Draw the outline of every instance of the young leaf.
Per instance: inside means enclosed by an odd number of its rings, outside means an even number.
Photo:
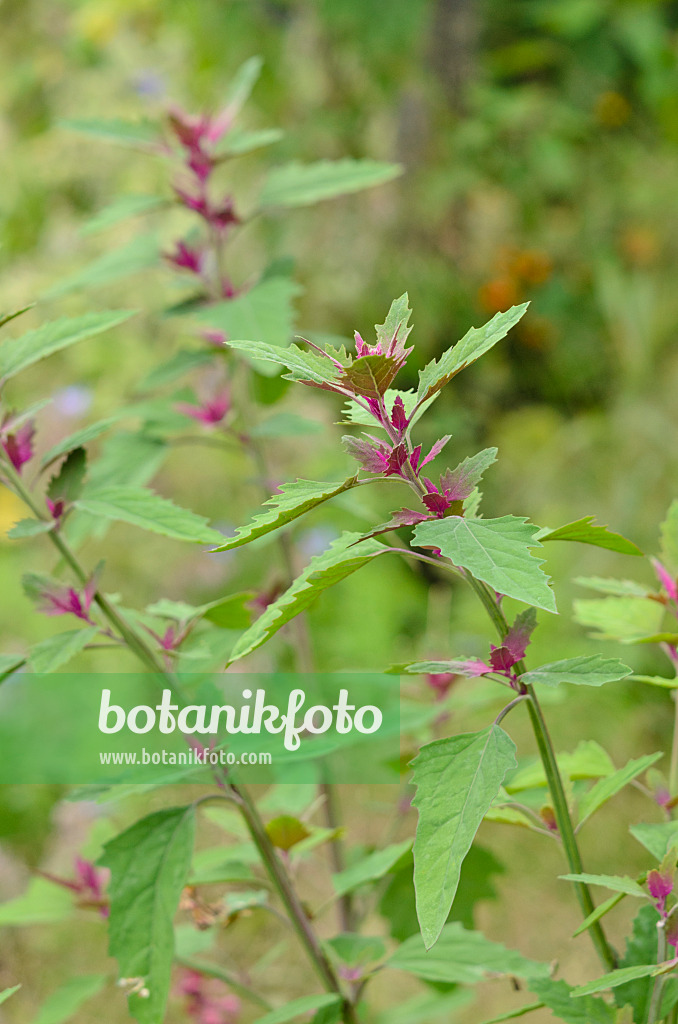
[[[312,1011],[337,1005],[342,1001],[337,993],[324,993],[297,998],[280,1008],[257,1018],[255,1024],[284,1024]]]
[[[612,775],[598,781],[579,801],[579,825],[583,824],[592,814],[630,782],[663,757],[662,751],[627,762],[627,765],[617,771]]]
[[[58,473],[50,479],[46,492],[48,498],[53,502],[62,500],[70,504],[74,502],[81,494],[87,469],[87,457],[84,447],[76,447],[71,450],[61,466]]]
[[[594,655],[567,659],[541,666],[522,675],[520,680],[529,685],[539,683],[553,688],[562,683],[591,686],[600,686],[606,683],[620,680],[630,675],[632,670],[617,659],[606,659],[599,655]]]
[[[241,351],[254,359],[274,362],[287,367],[290,372],[283,378],[299,382],[308,382],[317,387],[331,390],[338,386],[338,369],[334,363],[313,351],[306,351],[294,344],[284,347],[275,346],[262,342],[233,338],[228,341],[229,348]]]
[[[223,535],[209,527],[205,518],[191,511],[179,507],[151,491],[141,487],[113,486],[88,489],[75,503],[76,507],[93,515],[138,526],[144,529],[170,538],[202,544],[214,544],[223,541]]]
[[[591,885],[599,885],[614,892],[632,896],[643,899],[649,899],[648,895],[642,887],[632,879],[627,877],[584,873],[578,873],[559,876],[562,880],[582,882]]]
[[[111,869],[110,899],[109,953],[118,959],[120,976],[144,978],[148,995],[145,999],[136,993],[129,996],[130,1013],[142,1024],[162,1024],[169,990],[173,952],[173,920],[190,867],[195,833],[195,812],[192,806],[160,810],[140,820],[105,845],[100,863]]]
[[[327,500],[355,486],[358,479],[354,476],[338,484],[304,480],[299,480],[282,485],[279,489],[280,493],[272,495],[264,504],[272,506],[272,510],[259,515],[247,526],[239,528],[234,536],[214,550],[219,551],[227,550],[243,545],[285,525]]]
[[[137,393],[142,393],[155,390],[173,382],[190,372],[214,361],[214,350],[207,347],[199,349],[178,351],[172,358],[156,367],[141,380],[136,388]]]
[[[126,122],[120,119],[102,120],[104,119],[90,120],[67,119],[59,122],[61,127],[83,134],[89,135],[107,141],[137,147],[147,148],[158,142],[158,127],[149,121]]]
[[[7,339],[0,346],[0,378],[8,379],[36,362],[79,341],[110,329],[126,321],[134,314],[130,311],[108,311],[110,312],[91,313],[75,318],[63,318],[41,326],[15,339]]]
[[[415,528],[414,545],[436,547],[457,566],[465,568],[478,579],[488,584],[498,592],[551,612],[556,612],[555,598],[549,586],[549,579],[540,567],[543,560],[533,555],[530,549],[540,544],[535,538],[538,529],[522,517],[505,516],[497,519],[467,519],[456,516],[422,523]]]
[[[98,633],[98,627],[91,626],[84,629],[78,629],[56,634],[32,646],[29,651],[28,660],[31,668],[34,672],[43,673],[54,672],[83,650],[87,644],[93,641]]]
[[[678,571],[678,499],[671,504],[665,520],[660,526],[662,560],[669,566],[671,570]]]
[[[417,900],[417,912],[425,945],[428,950],[436,943],[450,911],[458,885],[461,866],[484,816],[497,794],[507,771],[515,766],[515,744],[500,727],[494,725],[485,730],[442,739],[423,746],[412,764],[416,794],[412,802],[419,815],[414,847],[415,869],[414,877]]]
[[[427,950],[420,936],[413,936],[405,941],[387,961],[387,967],[403,970],[427,981],[466,984],[475,984],[488,976],[507,975],[523,978],[546,978],[549,973],[549,965],[526,958],[519,953],[487,939],[478,931],[466,931],[459,922],[453,922],[443,928],[434,950]]]
[[[23,655],[17,654],[0,654],[0,684],[14,672],[25,664],[27,658]]]
[[[263,64],[263,59],[258,55],[249,58],[239,67],[229,85],[224,110],[220,116],[224,117],[229,127],[249,98],[254,87],[259,78]]]
[[[140,194],[123,196],[103,208],[83,225],[80,229],[80,234],[84,236],[92,234],[118,223],[126,219],[134,217],[169,206],[168,201],[158,196]]]
[[[407,665],[396,665],[388,669],[388,674],[444,674],[451,673],[469,677],[477,677],[491,671],[491,667],[478,659],[464,658],[446,661],[432,661],[412,663]]]
[[[629,830],[634,837],[648,850],[657,861],[661,861],[671,847],[678,844],[678,822],[674,821],[656,823],[641,823],[631,826]]]
[[[630,555],[642,555],[643,553],[636,545],[619,534],[608,530],[606,526],[594,525],[595,516],[586,516],[578,520],[551,531],[543,529],[539,535],[541,541],[559,540],[585,543]]]
[[[345,159],[338,161],[321,161],[311,164],[291,163],[274,169],[267,178],[260,197],[260,207],[296,207],[310,205],[320,201],[360,191],[391,181],[402,173],[402,168],[398,165],[382,163],[370,160]]]
[[[574,602],[574,618],[579,624],[597,630],[591,635],[599,639],[616,639],[626,643],[632,643],[654,634],[659,630],[664,614],[662,605],[654,601],[630,597],[610,597],[596,600],[579,600]]]
[[[631,934],[627,937],[625,953],[619,964],[620,968],[632,968],[657,961],[657,923],[659,916],[655,908],[647,903],[642,905],[635,916]],[[654,982],[645,976],[614,988],[614,997],[616,1005],[620,1007],[630,1004],[633,1008],[633,1019],[642,1024],[647,1020],[649,1003]],[[664,994],[670,986],[674,991],[677,983],[675,979],[664,981]]]
[[[418,401],[424,401],[440,390],[459,372],[476,360],[507,335],[509,330],[519,321],[526,311],[528,303],[513,307],[507,311],[498,313],[482,329],[471,328],[460,342],[443,353],[439,360],[430,362],[419,374]]]
[[[628,982],[648,977],[654,973],[658,966],[655,962],[651,964],[630,966],[613,971],[599,978],[573,989],[571,995],[575,999],[592,994],[613,989]]]
[[[410,422],[410,426],[415,424],[421,416],[437,398],[438,394],[433,395],[427,402],[418,404],[416,393],[410,390],[406,391],[395,389],[388,389],[383,396],[384,405],[390,418],[392,416],[394,403],[399,396],[402,400],[406,416]],[[380,423],[364,408],[352,400],[348,400],[343,409],[344,420],[341,421],[341,425],[349,425],[353,424],[369,426],[373,429],[382,428]]]
[[[588,929],[593,924],[604,916],[624,899],[625,893],[617,893],[610,897],[602,903],[590,914],[585,919],[579,927],[573,932],[572,937],[574,938]]]
[[[590,996],[584,999],[572,1000],[572,988],[565,981],[548,978],[530,978],[527,983],[528,989],[541,1000],[542,1004],[548,1007],[556,1018],[568,1024],[614,1024],[615,1018],[614,1010],[601,999]]]
[[[445,491],[451,491],[451,500],[465,500],[469,497],[489,466],[496,462],[497,448],[491,447],[463,460],[454,470],[448,470],[443,478]]]
[[[83,269],[58,282],[46,292],[46,298],[54,298],[73,291],[100,285],[124,277],[136,274],[160,263],[160,249],[158,241],[154,235],[142,234],[124,245],[107,251],[97,259],[91,262]]]
[[[234,128],[227,135],[218,147],[217,155],[220,160],[226,157],[243,155],[260,148],[268,146],[277,142],[284,138],[284,132],[278,129],[263,129],[255,131],[244,131],[240,129]]]
[[[100,992],[107,982],[106,975],[93,974],[73,978],[51,994],[46,1000],[37,1015],[33,1020],[31,1024],[63,1024],[71,1019],[85,1002]]]
[[[229,665],[250,653],[265,642],[295,616],[310,606],[322,592],[345,578],[372,560],[390,549],[373,540],[361,541],[358,533],[345,532],[324,553],[311,559],[310,563],[284,594],[266,608],[264,612],[238,641],[229,658]]]
[[[9,998],[21,988],[21,984],[20,984],[7,988],[0,993],[0,1005]]]
[[[43,457],[41,461],[41,468],[46,467],[61,456],[83,445],[101,435],[119,420],[120,416],[112,416],[96,422],[75,432],[53,446]]]
[[[339,896],[346,894],[361,885],[378,880],[387,874],[410,848],[412,844],[410,839],[400,843],[391,845],[381,850],[376,851],[343,871],[332,876],[335,893]]]
[[[273,277],[262,281],[249,290],[230,300],[207,306],[198,313],[198,319],[213,328],[225,331],[228,345],[231,339],[249,339],[275,347],[287,346],[293,333],[295,316],[293,301],[303,290],[295,281],[281,277]]]
[[[40,520],[29,518],[18,521],[7,533],[8,538],[14,540],[23,539],[40,535],[53,529],[55,525],[54,520]]]

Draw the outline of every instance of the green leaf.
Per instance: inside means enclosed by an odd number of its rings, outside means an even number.
[[[249,437],[269,438],[303,436],[322,432],[324,428],[318,421],[284,411],[275,414],[260,422],[249,430]]]
[[[223,539],[223,535],[209,527],[205,518],[191,511],[178,507],[171,501],[162,497],[147,489],[133,486],[116,485],[87,491],[75,502],[76,507],[97,517],[128,523],[170,538],[202,544],[219,544]]]
[[[4,327],[8,323],[24,314],[34,307],[33,303],[22,308],[6,314],[0,314],[0,328]]]
[[[74,908],[73,896],[72,892],[41,877],[32,878],[26,891],[15,899],[0,904],[0,927],[25,926],[60,921],[72,915]]]
[[[658,823],[641,823],[630,826],[630,832],[652,855],[657,861],[661,861],[671,847],[678,844],[678,821],[673,821]]]
[[[149,993],[147,999],[135,994],[129,996],[130,1013],[142,1024],[162,1024],[169,991],[173,953],[173,920],[190,867],[195,833],[195,812],[192,806],[160,810],[140,820],[105,845],[100,863],[111,870],[110,897],[109,953],[118,960],[121,977],[143,977]]]
[[[472,1001],[473,996],[470,990],[459,989],[446,993],[426,993],[396,1004],[379,1014],[376,1018],[375,1024],[427,1024],[440,1018],[444,1018],[444,1024],[449,1024],[457,1019],[453,1014],[467,1006]]]
[[[57,474],[50,479],[46,492],[48,498],[52,501],[64,500],[70,504],[74,502],[81,494],[87,469],[87,456],[84,448],[76,447],[71,450],[62,464]]]
[[[340,1004],[340,996],[335,993],[323,993],[314,995],[302,997],[294,1000],[256,1020],[255,1024],[284,1024],[305,1014],[319,1009]]]
[[[595,577],[578,577],[573,581],[583,587],[614,596],[625,597],[647,598],[653,593],[651,589],[634,581]]]
[[[338,484],[305,480],[300,479],[280,486],[280,493],[272,495],[264,504],[271,506],[271,510],[256,516],[248,526],[238,528],[235,535],[219,546],[216,551],[228,550],[243,545],[287,524],[329,499],[355,486],[358,479],[354,476]]]
[[[634,779],[663,757],[662,751],[630,761],[612,775],[602,779],[593,786],[579,801],[579,825],[583,824],[590,816],[612,797]]]
[[[295,317],[293,301],[303,290],[295,281],[282,277],[273,277],[262,281],[249,290],[230,300],[206,306],[197,313],[198,319],[212,328],[225,331],[227,344],[231,345],[231,339],[256,341],[275,348],[287,346],[293,334]],[[327,360],[328,367],[333,365]]]
[[[120,420],[120,416],[111,416],[96,422],[75,432],[68,436],[48,450],[41,460],[41,467],[44,468],[61,456],[85,444],[99,436]]]
[[[100,285],[132,275],[136,275],[142,271],[160,263],[160,249],[158,241],[154,235],[142,234],[122,246],[109,250],[80,270],[57,283],[46,292],[46,297],[51,299],[70,292]]]
[[[606,659],[599,655],[576,657],[544,665],[525,673],[521,677],[522,682],[529,685],[536,683],[551,687],[564,683],[591,686],[598,686],[625,678],[631,674],[631,669],[616,659]]]
[[[343,871],[332,876],[335,893],[341,896],[364,884],[378,880],[387,875],[412,845],[412,840],[406,840],[400,843],[391,845],[376,851]]]
[[[483,1024],[503,1024],[503,1022],[521,1017],[536,1010],[543,1008],[545,1004],[542,1002],[534,1002],[512,1010],[511,1010],[483,1022]]]
[[[15,339],[7,339],[0,346],[0,378],[7,379],[42,359],[75,343],[108,330],[126,321],[134,314],[130,311],[110,311],[106,312],[91,313],[75,318],[63,318],[41,326]]]
[[[159,142],[158,126],[149,121],[128,122],[121,119],[67,119],[59,122],[60,127],[107,141],[135,147],[141,146],[146,148]]]
[[[594,741],[581,741],[573,753],[562,753],[557,755],[557,761],[560,773],[567,779],[578,780],[611,776],[616,771],[609,756],[601,746]],[[541,760],[535,757],[526,764],[522,764],[516,773],[511,775],[505,784],[506,791],[511,794],[529,789],[546,786],[547,782]]]
[[[571,997],[573,990],[565,981],[546,978],[528,979],[527,988],[540,999],[542,1003],[550,1009],[556,1018],[568,1024],[614,1024],[615,1017],[613,1008],[609,1006],[601,999],[597,999],[591,996],[574,1001]]]
[[[619,534],[608,530],[606,526],[594,525],[595,516],[586,516],[578,520],[551,531],[547,530],[542,530],[538,538],[542,541],[551,541],[556,540],[580,542],[630,555],[642,555],[643,553],[636,545]]]
[[[219,145],[217,153],[220,160],[226,157],[243,155],[260,148],[268,146],[277,142],[284,138],[284,132],[278,129],[263,129],[255,131],[245,131],[236,128],[231,130]]]
[[[33,1020],[31,1024],[63,1024],[71,1019],[85,1002],[100,992],[108,981],[105,975],[94,974],[76,977],[67,982],[48,997],[37,1015]]]
[[[88,643],[93,642],[99,631],[97,626],[91,626],[84,629],[77,629],[57,634],[32,646],[29,652],[28,659],[33,672],[43,673],[54,672],[83,650]]]
[[[320,161],[306,165],[296,162],[276,168],[268,175],[260,197],[260,207],[296,207],[310,205],[320,201],[360,191],[389,182],[403,173],[400,166],[368,160],[345,159],[338,161]]]
[[[137,387],[137,392],[153,391],[175,381],[190,372],[214,361],[215,351],[206,347],[201,349],[191,350],[180,350],[169,360],[161,364],[144,377]]]
[[[309,382],[322,387],[329,385],[335,388],[338,384],[338,371],[334,363],[314,351],[305,351],[295,344],[280,347],[262,342],[229,338],[228,344],[230,348],[243,352],[256,360],[271,361],[288,368],[291,372],[283,377],[298,382]]]
[[[427,981],[466,984],[475,984],[488,976],[507,975],[522,978],[541,978],[548,977],[550,965],[525,958],[519,953],[487,939],[479,932],[465,930],[460,923],[454,922],[445,926],[434,949],[427,951],[420,936],[413,936],[405,941],[387,961],[387,966],[408,972]]]
[[[678,572],[678,499],[671,504],[666,518],[660,527],[661,541],[661,550],[662,558],[668,568],[674,572]]]
[[[619,893],[643,899],[649,899],[648,895],[642,887],[632,879],[624,876],[599,875],[586,873],[559,875],[562,880],[581,882],[591,885],[598,885]]]
[[[414,530],[414,545],[437,547],[457,566],[467,569],[478,579],[488,584],[498,592],[551,612],[556,612],[555,598],[549,586],[549,579],[541,568],[542,560],[531,553],[531,547],[540,546],[535,537],[538,529],[522,517],[506,516],[496,519],[467,519],[456,516],[421,523]]]
[[[573,989],[571,994],[573,998],[578,998],[599,992],[613,989],[628,982],[652,975],[658,966],[656,962],[648,965],[636,965],[619,969],[609,973],[599,978]]]
[[[21,988],[21,983],[12,987],[7,988],[0,993],[0,1005],[4,1002]]]
[[[26,663],[26,656],[18,654],[0,654],[0,682],[2,682],[15,671]]]
[[[588,915],[580,926],[573,932],[572,937],[574,938],[588,929],[593,924],[599,920],[624,899],[624,893],[617,893],[606,900],[597,907],[592,913]]]
[[[238,69],[229,84],[223,115],[229,125],[235,119],[250,96],[255,85],[259,78],[263,64],[262,56],[255,55],[246,60]]]
[[[18,521],[7,533],[8,538],[14,540],[29,538],[43,534],[53,529],[55,525],[54,520],[40,520],[29,518]]]
[[[389,388],[399,370],[399,364],[396,358],[380,354],[374,354],[359,357],[352,361],[350,365],[345,368],[341,376],[341,383],[355,394],[377,402]]]
[[[167,200],[157,196],[149,195],[129,195],[121,197],[103,208],[83,225],[80,229],[80,234],[84,236],[92,234],[116,224],[126,219],[138,216],[170,205]]]
[[[352,968],[360,967],[365,968],[382,959],[386,954],[386,946],[381,938],[370,936],[364,936],[351,933],[341,933],[326,942],[326,946],[329,947],[338,961]]]
[[[630,643],[635,642],[647,635],[655,634],[660,628],[664,613],[663,606],[651,600],[629,597],[610,597],[597,600],[580,600],[573,602],[575,621],[584,626],[597,631],[592,635],[600,639],[615,639]]]
[[[417,395],[419,401],[424,401],[440,390],[458,373],[476,360],[506,336],[508,332],[522,317],[527,309],[528,303],[513,307],[507,311],[498,313],[482,328],[471,328],[460,342],[444,352],[438,361],[432,360],[419,374],[419,385]]]
[[[656,962],[658,949],[657,934],[658,911],[648,903],[641,905],[633,920],[632,932],[627,936],[625,954],[618,965],[622,968],[630,968]],[[641,1024],[646,1024],[650,999],[654,982],[645,976],[614,988],[614,997],[616,1005],[620,1007],[630,1004],[633,1008],[633,1019]],[[675,979],[664,981],[664,996],[671,989],[675,989],[677,983]]]
[[[325,552],[311,559],[310,563],[284,594],[266,608],[264,612],[238,641],[229,658],[229,665],[250,653],[265,642],[296,615],[306,610],[325,590],[339,582],[368,563],[374,558],[390,550],[374,540],[361,541],[358,533],[344,532]]]
[[[414,425],[439,395],[434,395],[424,403],[417,404],[416,392],[409,390],[388,389],[383,396],[384,405],[390,419],[392,415],[394,403],[398,397],[402,399],[406,415],[410,421],[410,426]],[[349,425],[353,424],[369,426],[374,429],[383,426],[365,409],[349,398],[342,411],[343,419],[340,425]]]
[[[422,747],[413,764],[416,794],[412,802],[419,815],[414,847],[415,869],[414,877],[417,900],[417,912],[425,945],[428,950],[436,943],[447,918],[457,890],[461,866],[484,816],[498,792],[507,771],[515,766],[515,744],[499,726],[494,725],[478,733],[468,733],[435,741]]]

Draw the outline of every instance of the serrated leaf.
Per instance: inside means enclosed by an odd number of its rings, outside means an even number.
[[[652,975],[657,968],[657,962],[646,965],[636,965],[616,970],[583,985],[577,987],[572,990],[571,997],[575,999],[595,993],[610,990],[632,981]]]
[[[275,143],[284,138],[284,131],[277,129],[264,129],[253,131],[246,131],[239,129],[233,129],[218,146],[217,157],[220,160],[230,156],[240,156]]]
[[[208,526],[208,522],[204,517],[183,508],[145,488],[120,485],[115,485],[86,491],[75,503],[76,507],[95,516],[136,525],[144,529],[171,538],[196,543],[213,545],[224,539],[222,535]]]
[[[678,499],[671,504],[666,518],[660,527],[662,559],[672,571],[678,572]]]
[[[554,687],[562,683],[591,686],[599,686],[622,679],[630,675],[632,670],[617,659],[606,659],[599,655],[594,655],[567,659],[541,666],[525,673],[521,677],[522,681],[530,686],[537,683],[550,687]]]
[[[82,269],[55,284],[46,293],[46,297],[51,299],[73,291],[101,285],[131,275],[135,275],[160,263],[160,249],[158,241],[154,235],[142,234],[122,246],[107,250],[103,255],[92,261]]]
[[[430,362],[419,374],[418,401],[424,401],[440,390],[458,373],[476,360],[507,335],[508,331],[523,317],[529,303],[513,307],[507,311],[498,313],[482,328],[471,328],[462,340],[442,354],[439,360]]]
[[[506,516],[496,519],[467,519],[457,516],[420,523],[414,530],[414,545],[436,547],[457,566],[467,569],[478,579],[488,584],[498,592],[551,612],[556,612],[555,598],[549,586],[549,579],[541,568],[541,560],[529,550],[540,543],[534,539],[538,529],[522,517]]]
[[[105,845],[100,863],[111,870],[110,897],[109,951],[118,961],[121,977],[143,977],[149,993],[147,999],[135,994],[129,996],[130,1013],[142,1024],[162,1024],[169,992],[174,945],[173,938],[173,920],[190,867],[195,833],[195,810],[190,806],[158,811],[140,820]]]
[[[339,582],[377,557],[390,550],[374,540],[360,541],[360,534],[345,532],[324,553],[311,559],[310,563],[284,594],[271,604],[239,640],[229,658],[229,665],[252,652],[266,641],[295,616],[310,606],[323,591]]]
[[[586,873],[574,873],[558,876],[564,880],[569,881],[582,882],[589,885],[597,885],[609,889],[614,892],[632,896],[643,899],[649,899],[648,895],[639,884],[632,879],[624,876],[601,875]]]
[[[587,516],[554,530],[542,530],[539,536],[540,541],[552,541],[556,540],[580,542],[631,555],[642,555],[643,553],[636,545],[619,534],[611,531],[605,526],[594,525],[595,516]]]
[[[150,121],[127,122],[121,119],[67,119],[59,122],[60,127],[73,131],[120,144],[146,148],[157,143],[159,139],[158,127]]]
[[[403,970],[427,981],[466,984],[475,984],[488,976],[507,975],[523,978],[533,978],[548,977],[549,965],[525,958],[521,954],[485,938],[480,932],[467,930],[457,921],[445,926],[434,949],[427,951],[420,936],[413,936],[405,941],[387,961],[387,967]]]
[[[9,998],[21,988],[21,984],[17,984],[17,985],[7,988],[0,993],[0,1005],[4,1002]]]
[[[581,741],[572,753],[561,753],[556,756],[560,773],[565,779],[580,780],[611,776],[615,770],[614,765],[606,751],[596,741]],[[509,794],[539,787],[547,786],[547,782],[542,763],[537,757],[524,764],[509,777],[504,786]]]
[[[323,1008],[339,1005],[341,1001],[340,996],[335,993],[324,993],[299,998],[291,1001],[284,1006],[256,1019],[255,1024],[284,1024],[310,1012]]]
[[[617,893],[606,900],[597,907],[592,913],[588,915],[579,927],[573,932],[572,937],[574,938],[586,931],[590,926],[598,921],[624,899],[624,893]]]
[[[99,436],[119,421],[120,416],[116,415],[101,420],[79,430],[68,436],[48,450],[41,460],[41,467],[44,468],[63,455],[85,444]]]
[[[242,352],[257,360],[270,361],[288,368],[290,372],[284,378],[300,382],[309,382],[318,387],[330,389],[338,385],[337,367],[331,361],[312,351],[306,351],[294,344],[283,347],[279,347],[261,342],[231,338],[228,343],[230,348]]]
[[[85,1002],[100,992],[107,983],[106,975],[92,974],[73,978],[50,995],[46,1000],[37,1015],[33,1020],[31,1024],[63,1024],[71,1019]]]
[[[661,861],[671,847],[678,844],[678,822],[673,821],[658,823],[640,823],[630,826],[630,832],[652,855],[657,861]]]
[[[294,207],[310,205],[320,201],[360,191],[389,182],[403,173],[400,166],[368,160],[345,159],[338,161],[323,160],[311,164],[291,163],[274,169],[267,177],[259,201],[261,207]]]
[[[409,305],[409,297],[407,291],[392,302],[384,323],[375,325],[376,339],[382,350],[386,350],[395,338],[404,345],[412,329],[408,324],[412,311]]]
[[[68,454],[57,474],[50,479],[46,492],[48,498],[54,502],[62,500],[70,504],[74,502],[81,494],[87,469],[87,456],[84,448],[75,446]]]
[[[412,763],[416,793],[412,803],[419,813],[414,848],[415,869],[414,876],[418,917],[425,946],[429,949],[436,943],[449,913],[458,885],[461,866],[481,823],[497,794],[507,771],[515,766],[515,744],[499,726],[494,725],[485,730],[442,739],[423,746]]]
[[[480,481],[486,470],[496,461],[497,449],[492,447],[483,450],[472,456],[466,458],[453,470],[448,470],[443,477],[445,490],[450,492],[449,496],[450,500],[466,500],[472,493],[475,487]]]
[[[340,382],[351,392],[368,399],[378,401],[393,381],[400,367],[399,361],[395,358],[380,354],[361,356],[355,360],[341,373]]]
[[[7,533],[8,538],[14,540],[29,538],[43,534],[54,528],[55,524],[53,520],[40,520],[29,518],[18,521]]]
[[[584,999],[572,1000],[572,987],[562,980],[556,980],[548,978],[528,979],[527,986],[530,991],[540,999],[543,1004],[549,1008],[557,1019],[569,1024],[614,1024],[614,1010],[602,1000],[590,996]]]
[[[627,937],[624,955],[619,964],[620,968],[629,968],[657,961],[658,945],[657,923],[659,919],[658,911],[651,905],[647,903],[642,905],[634,917],[632,931]],[[650,998],[654,982],[645,976],[614,988],[615,1004],[620,1007],[630,1004],[633,1008],[633,1019],[640,1024],[644,1024],[647,1019]],[[661,1004],[672,989],[676,991],[677,981],[673,979],[664,982],[664,997]],[[665,1015],[659,1014],[659,1020]]]
[[[197,319],[213,328],[223,331],[226,335],[227,344],[231,345],[231,340],[250,340],[277,348],[287,346],[294,331],[295,314],[293,300],[303,291],[295,281],[281,277],[273,277],[263,280],[247,291],[230,300],[206,306],[198,312]],[[328,360],[328,366],[333,366]]]
[[[87,314],[73,318],[63,318],[41,326],[15,339],[6,339],[0,346],[0,378],[8,379],[36,362],[86,338],[91,337],[117,326],[130,318],[134,312],[122,310]]]
[[[398,397],[402,399],[406,415],[410,421],[410,426],[414,425],[424,413],[438,397],[437,393],[425,402],[418,404],[416,392],[409,390],[388,389],[383,396],[384,405],[390,419],[392,415],[394,403]],[[364,408],[354,401],[349,399],[344,406],[342,413],[345,418],[340,425],[347,425],[352,424],[369,426],[373,428],[383,428],[381,424]]]
[[[394,844],[374,852],[343,871],[332,876],[335,893],[340,896],[352,891],[362,885],[383,878],[412,846],[412,840],[406,840],[400,843]]]
[[[641,774],[663,757],[662,751],[630,761],[612,775],[602,779],[593,786],[579,801],[579,823],[582,824],[605,803],[635,778]]]
[[[272,495],[264,504],[271,506],[271,510],[256,516],[248,526],[238,528],[234,537],[219,546],[216,551],[229,550],[252,541],[291,522],[325,501],[355,486],[358,479],[354,476],[338,484],[300,479],[280,486],[280,493]]]
[[[451,673],[469,677],[476,677],[491,671],[491,668],[479,659],[463,658],[445,661],[429,661],[393,666],[388,669],[388,674],[444,674]]]
[[[169,206],[168,201],[160,197],[151,195],[129,195],[121,197],[103,208],[85,223],[80,229],[80,234],[84,236],[90,235],[114,225],[126,219],[134,217]]]
[[[597,577],[576,577],[574,582],[581,586],[612,596],[646,598],[653,593],[651,589],[634,581]]]
[[[77,629],[57,634],[32,646],[29,651],[28,660],[33,671],[40,673],[54,672],[83,650],[88,643],[93,642],[98,633],[98,626],[91,626],[84,629]]]
[[[610,597],[596,600],[578,600],[573,603],[575,621],[586,627],[597,631],[591,635],[601,639],[617,639],[623,642],[635,642],[647,635],[655,634],[660,628],[664,613],[662,605],[650,600],[628,597]]]

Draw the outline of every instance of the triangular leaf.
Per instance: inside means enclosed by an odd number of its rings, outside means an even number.
[[[76,500],[81,494],[87,469],[87,457],[84,447],[76,447],[71,450],[61,466],[58,473],[50,479],[46,493],[48,498],[53,502],[61,500],[70,504]]]
[[[271,510],[256,516],[250,524],[237,530],[235,535],[214,550],[219,551],[228,550],[243,545],[285,525],[327,500],[355,486],[357,477],[352,477],[338,484],[305,480],[299,480],[281,485],[280,493],[272,495],[264,504],[271,506]]]
[[[260,646],[295,616],[310,606],[322,592],[345,578],[378,556],[391,549],[373,540],[361,541],[359,533],[343,533],[323,554],[311,559],[310,563],[284,594],[271,604],[239,640],[229,658],[229,664],[247,655]]]
[[[223,535],[209,527],[205,518],[191,511],[178,507],[170,501],[145,488],[130,486],[116,485],[86,491],[75,503],[76,507],[93,515],[138,526],[146,530],[174,539],[213,545],[223,540]]]
[[[29,651],[28,660],[33,671],[40,673],[54,672],[83,650],[88,643],[92,642],[98,633],[98,627],[92,626],[84,629],[77,629],[57,634],[32,646]]]
[[[484,816],[498,792],[506,772],[515,766],[515,744],[499,726],[493,725],[488,729],[435,741],[422,747],[413,764],[416,794],[412,802],[418,811],[418,822],[414,847],[417,912],[425,945],[428,950],[435,944],[447,919],[458,885],[461,866]]]
[[[488,584],[498,592],[551,612],[556,612],[555,598],[549,586],[549,579],[540,567],[542,560],[533,555],[530,549],[540,543],[534,539],[538,529],[522,517],[505,516],[497,519],[468,519],[457,516],[422,523],[415,528],[414,538],[415,545],[436,547],[457,566],[467,569],[478,579]]]
[[[294,207],[310,205],[320,201],[355,192],[386,183],[402,173],[402,169],[397,165],[365,160],[344,159],[339,161],[320,161],[311,164],[291,163],[275,169],[268,176],[260,197],[260,206],[265,207]]]
[[[459,372],[476,360],[503,338],[525,313],[528,303],[513,307],[507,311],[498,313],[482,328],[471,328],[462,340],[442,354],[439,360],[430,362],[419,374],[418,401],[424,401],[440,390]]]
[[[295,281],[281,277],[273,277],[261,281],[252,288],[230,300],[207,306],[197,314],[199,319],[213,328],[225,331],[227,343],[232,339],[248,339],[276,347],[287,346],[293,333],[295,316],[293,300],[303,290]]]
[[[130,1013],[142,1024],[162,1024],[169,991],[174,944],[173,937],[173,919],[190,869],[195,829],[195,812],[193,806],[158,811],[140,820],[105,845],[100,863],[111,870],[110,901],[109,953],[118,960],[120,976],[142,978],[149,995],[130,994],[129,999]]]
[[[563,683],[591,686],[599,686],[622,679],[630,675],[632,670],[617,659],[606,659],[599,655],[594,655],[566,659],[545,665],[525,673],[521,678],[524,683],[531,685],[535,683],[553,687]]]
[[[619,534],[611,531],[605,526],[594,525],[595,516],[586,516],[555,530],[542,530],[539,535],[539,540],[544,541],[562,540],[585,543],[626,554],[633,555],[642,555],[643,553],[636,545]]]

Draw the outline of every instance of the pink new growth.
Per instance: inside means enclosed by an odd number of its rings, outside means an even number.
[[[177,403],[175,407],[177,411],[207,426],[213,426],[223,420],[231,406],[229,394],[224,390],[220,395],[204,402],[200,405],[195,405],[188,403]]]
[[[21,472],[22,466],[33,457],[33,439],[35,432],[35,424],[31,421],[12,432],[12,415],[6,415],[0,428],[0,444],[7,457],[17,472]]]
[[[678,601],[678,582],[669,572],[663,564],[658,559],[651,559],[655,572],[662,587],[666,594],[671,600]]]
[[[89,612],[96,589],[95,579],[91,578],[81,592],[71,587],[45,586],[40,593],[41,606],[40,610],[45,614],[52,616],[67,614],[71,614],[91,625],[95,624],[89,616]]]
[[[236,1024],[240,1014],[241,1005],[239,999],[234,995],[230,994],[223,996],[216,994],[216,983],[194,970],[184,970],[178,983],[176,989],[177,994],[185,998],[185,1007],[187,1015],[198,1024]]]

